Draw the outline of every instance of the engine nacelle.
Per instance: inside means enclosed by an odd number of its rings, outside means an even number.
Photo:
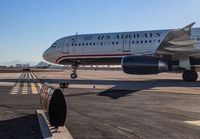
[[[127,56],[122,59],[121,63],[123,71],[128,74],[157,74],[162,72],[166,72],[169,71],[169,67],[168,63],[155,57],[145,56]]]

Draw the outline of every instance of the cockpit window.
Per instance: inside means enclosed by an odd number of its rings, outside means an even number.
[[[54,48],[55,48],[57,44],[55,43],[53,43],[51,47]]]

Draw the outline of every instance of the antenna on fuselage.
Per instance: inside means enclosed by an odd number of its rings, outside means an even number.
[[[78,32],[75,33],[75,37],[74,41],[77,41],[77,38]]]

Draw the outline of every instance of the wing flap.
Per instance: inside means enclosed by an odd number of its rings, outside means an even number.
[[[200,42],[199,41],[197,42],[198,41],[188,40],[185,40],[181,41],[169,41],[170,44],[178,46],[183,46],[188,45],[199,44]]]
[[[175,52],[192,52],[198,50],[196,48],[188,47],[168,47],[164,49]]]

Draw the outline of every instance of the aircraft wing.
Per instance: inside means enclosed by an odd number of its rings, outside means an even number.
[[[184,46],[196,44],[200,43],[200,42],[195,41],[191,40],[184,40],[182,41],[170,41],[168,42],[172,45],[179,46]]]
[[[199,53],[199,50],[193,45],[198,44],[200,44],[200,42],[199,42],[192,40],[191,39],[191,27],[196,23],[192,23],[187,26],[181,29],[176,30],[172,30],[168,32],[168,33],[159,46],[156,51],[156,55],[157,57],[168,58],[168,59],[170,58],[173,60],[179,59],[182,57],[186,57],[193,56],[198,53]]]

